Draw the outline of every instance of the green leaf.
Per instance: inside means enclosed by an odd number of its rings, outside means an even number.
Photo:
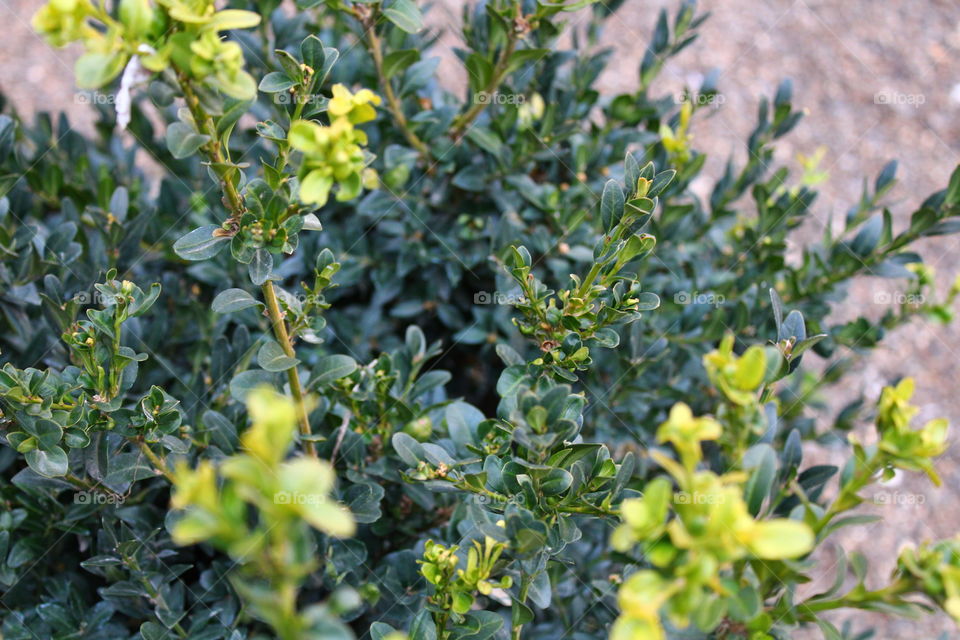
[[[203,413],[202,423],[206,430],[210,435],[210,442],[215,445],[228,454],[233,452],[239,446],[239,440],[237,434],[237,430],[234,424],[219,412],[213,410],[209,410]]]
[[[182,159],[193,155],[196,151],[211,139],[208,135],[198,133],[194,128],[187,124],[182,122],[175,122],[167,127],[166,138],[167,146],[173,156],[178,159]]]
[[[571,485],[573,481],[572,475],[567,471],[563,469],[552,469],[542,480],[540,486],[543,495],[548,496],[555,496],[564,493]]]
[[[550,607],[552,599],[552,587],[548,571],[544,570],[537,573],[531,580],[528,593],[529,597],[538,608],[545,610]]]
[[[765,499],[770,494],[777,472],[777,457],[771,446],[764,444],[760,444],[751,449],[751,452],[759,451],[754,455],[760,459],[751,461],[756,466],[744,489],[744,496],[750,512],[754,516],[758,515]]]
[[[743,354],[737,362],[733,380],[739,390],[751,391],[759,387],[763,381],[766,371],[766,354],[763,348],[757,345],[753,345]]]
[[[836,626],[827,620],[817,619],[816,623],[822,633],[824,640],[844,640],[844,635],[840,633]]]
[[[224,314],[239,311],[260,304],[252,295],[243,289],[235,288],[230,288],[217,295],[212,302],[211,309],[216,313]]]
[[[874,189],[877,196],[881,195],[891,188],[894,184],[898,163],[896,160],[891,160],[884,166],[876,179]]]
[[[75,63],[75,74],[77,86],[82,89],[95,89],[104,86],[121,73],[128,59],[126,54],[121,52],[111,53],[102,53],[91,52],[83,54]]]
[[[316,36],[312,34],[303,39],[300,45],[300,50],[301,58],[305,64],[317,72],[323,69],[325,62],[325,57],[324,48],[321,40]]]
[[[300,66],[300,61],[295,58],[292,54],[282,49],[276,49],[274,52],[278,62],[285,72],[287,77],[296,84],[302,83],[304,76],[304,72]]]
[[[662,8],[658,15],[658,18],[654,32],[653,40],[650,47],[653,52],[658,54],[663,53],[669,44],[670,38],[670,33],[667,12]]]
[[[46,450],[35,449],[24,454],[27,464],[38,474],[45,477],[60,477],[66,475],[69,469],[67,456],[63,449],[58,446],[54,446]]]
[[[266,371],[277,372],[285,371],[296,366],[300,362],[297,358],[288,356],[284,351],[280,344],[275,341],[271,340],[264,343],[261,347],[258,352],[257,360],[260,367]]]
[[[496,613],[489,611],[472,611],[467,614],[464,622],[453,629],[450,636],[450,640],[488,640],[494,637],[503,625],[503,619]]]
[[[356,525],[349,511],[343,506],[326,498],[336,479],[334,471],[328,462],[306,457],[300,457],[281,465],[278,478],[281,491],[291,495],[306,498],[292,504],[301,517],[318,530],[335,537],[351,537],[355,531]]]
[[[650,292],[641,292],[638,297],[637,310],[642,311],[648,311],[656,309],[660,306],[660,299],[657,294]]]
[[[313,388],[325,386],[337,380],[350,375],[357,369],[357,364],[355,360],[348,356],[340,354],[335,354],[320,358],[313,370],[313,376],[310,382],[310,387]]]
[[[499,378],[497,384],[497,393],[502,397],[507,397],[516,395],[522,387],[529,384],[530,380],[524,365],[513,365],[504,369]]]
[[[732,619],[739,622],[746,622],[756,617],[760,612],[761,605],[759,593],[756,588],[751,585],[746,585],[740,589],[737,593],[728,598],[729,614]]]
[[[769,293],[771,301],[771,305],[773,310],[775,323],[778,335],[779,335],[783,321],[783,308],[781,298],[775,289],[771,287]]]
[[[109,204],[109,211],[118,221],[122,223],[126,220],[129,206],[129,195],[126,187],[118,187],[111,196]]]
[[[545,58],[551,53],[550,49],[539,48],[535,49],[524,49],[516,51],[510,57],[507,68],[507,73],[512,73],[522,68],[525,72],[532,71],[534,65]]]
[[[162,288],[159,283],[153,283],[147,292],[142,297],[138,294],[133,302],[128,309],[128,313],[129,317],[138,317],[144,314],[152,308],[161,293]]]
[[[277,93],[285,91],[298,84],[289,78],[285,73],[277,71],[266,74],[261,80],[258,88],[261,92],[268,93]]]
[[[121,22],[131,35],[143,36],[148,30],[153,17],[153,11],[149,4],[146,0],[120,0],[119,4],[118,13]]]
[[[496,347],[496,353],[503,363],[508,366],[521,365],[525,363],[525,361],[519,353],[509,345],[505,343],[498,343]]]
[[[194,230],[181,237],[174,243],[173,248],[176,254],[181,258],[192,261],[206,260],[215,256],[229,243],[230,237],[213,235],[221,229],[217,225],[208,225]]]
[[[303,179],[300,184],[299,193],[300,199],[305,203],[314,205],[321,208],[327,201],[334,182],[332,176],[326,174],[320,169],[309,172]]]
[[[404,432],[395,432],[391,439],[391,443],[400,458],[409,466],[415,468],[421,460],[426,459],[426,455],[423,449],[423,445],[410,435]]]
[[[470,610],[474,602],[474,598],[470,593],[463,591],[454,591],[452,601],[452,609],[454,612],[462,615]]]
[[[534,619],[534,614],[531,608],[514,597],[512,604],[511,613],[511,621],[513,626],[520,626],[526,624]]]
[[[622,189],[616,181],[611,179],[605,184],[601,199],[601,221],[604,229],[607,233],[616,225],[623,213],[625,202],[625,198]]]
[[[958,165],[951,174],[949,181],[948,187],[945,194],[944,205],[948,207],[952,207],[960,205],[960,165]]]
[[[758,557],[762,559],[783,559],[794,558],[804,555],[813,548],[814,536],[810,527],[803,523],[787,519],[776,519],[756,523],[747,547]]]
[[[174,640],[176,636],[161,625],[154,622],[144,622],[140,628],[140,634],[143,640]]]
[[[315,73],[313,79],[315,86],[320,86],[324,82],[339,58],[339,51],[332,47],[325,47],[323,50],[324,56],[323,65],[321,70]]]
[[[960,232],[960,217],[949,217],[938,222],[922,234],[923,236],[928,237],[943,235],[951,235]]]
[[[466,132],[465,137],[482,149],[494,155],[500,155],[503,151],[503,143],[496,133],[488,128],[478,125],[474,125]]]
[[[647,198],[654,198],[664,191],[672,181],[676,174],[676,170],[671,169],[659,173],[654,179],[646,195]]]
[[[829,524],[822,529],[819,535],[821,540],[826,538],[836,531],[847,526],[856,526],[875,523],[884,519],[880,516],[865,514],[834,518]]]
[[[238,374],[230,381],[230,392],[232,397],[240,402],[244,402],[248,394],[254,389],[261,386],[275,386],[276,378],[275,374],[271,372],[262,370],[249,370]]]
[[[478,409],[464,402],[454,402],[446,407],[444,415],[450,437],[457,444],[463,446],[474,443],[474,436],[480,423],[484,418],[483,414]]]
[[[385,640],[391,633],[396,633],[396,629],[387,624],[377,621],[379,622],[373,622],[369,629],[371,640]]]
[[[410,640],[437,640],[437,632],[436,627],[429,610],[423,608],[414,618],[411,623],[409,635]]]
[[[265,283],[270,277],[273,266],[273,259],[272,255],[267,249],[259,248],[254,254],[252,259],[248,265],[249,276],[253,284],[260,286]]]
[[[699,629],[705,631],[711,631],[717,627],[723,619],[727,612],[727,599],[714,596],[712,597],[707,597],[693,613],[693,620]]]
[[[399,73],[420,60],[420,52],[415,49],[407,49],[392,52],[385,56],[383,65],[385,77],[390,78]]]
[[[383,13],[391,22],[404,31],[408,33],[415,34],[423,29],[423,20],[421,12],[413,0],[394,0],[389,7],[383,8]]]
[[[372,482],[360,482],[349,487],[342,495],[342,502],[348,507],[356,522],[367,524],[377,522],[382,516],[380,505],[385,493],[382,486]]]
[[[42,450],[50,450],[58,446],[63,436],[63,430],[59,424],[50,420],[44,419],[39,419],[34,421],[25,421],[23,426],[24,431],[32,436],[36,439],[38,448]]]
[[[256,97],[257,89],[257,84],[253,77],[248,73],[244,71],[239,71],[232,74],[227,74],[221,73],[208,78],[207,82],[214,88],[222,92],[228,96],[241,100],[251,100]]]
[[[203,26],[202,30],[212,30],[218,32],[237,29],[245,29],[254,27],[260,24],[262,16],[252,11],[232,9],[225,9],[215,12],[210,20]]]
[[[478,53],[474,52],[467,56],[465,61],[465,65],[467,72],[469,85],[474,92],[479,92],[488,86],[492,79],[494,71],[493,66],[487,58]]]
[[[778,340],[795,339],[795,342],[800,342],[806,339],[806,330],[803,315],[800,311],[795,309],[789,312],[781,327],[781,330],[778,335]]]
[[[877,246],[880,240],[883,229],[883,220],[881,215],[875,215],[866,222],[854,238],[850,244],[850,250],[858,256],[865,257],[871,254]]]
[[[625,244],[617,256],[617,261],[619,265],[623,265],[639,256],[645,255],[653,250],[656,244],[655,237],[649,234],[634,234],[628,238]]]

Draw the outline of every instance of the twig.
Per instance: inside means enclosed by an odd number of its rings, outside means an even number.
[[[382,43],[376,32],[376,15],[368,11],[364,5],[358,5],[352,9],[351,13],[360,23],[366,34],[365,45],[373,60],[379,83],[386,98],[388,108],[395,121],[395,123],[409,143],[416,149],[423,158],[429,158],[429,148],[413,131],[403,111],[402,104],[393,89],[390,80],[385,74]]]
[[[342,443],[348,425],[352,417],[352,411],[347,410],[344,415],[340,426],[338,430],[337,440],[336,441],[331,456],[331,465],[335,464],[337,454]]]
[[[292,358],[296,357],[276,295],[272,281],[267,280],[261,288],[275,337],[286,355]],[[303,391],[296,364],[286,371],[298,418],[301,436],[308,439],[312,434],[308,416],[303,396]],[[304,446],[306,453],[313,457],[317,457],[316,449],[312,440],[304,439]]]

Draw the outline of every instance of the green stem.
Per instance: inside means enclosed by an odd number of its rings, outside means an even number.
[[[793,495],[795,495],[810,513],[814,513],[815,505],[809,498],[805,491],[796,479],[790,481],[789,487]]]
[[[797,604],[796,609],[805,613],[815,613],[849,607],[863,609],[863,603],[884,602],[907,592],[911,589],[911,581],[901,577],[890,585],[875,591],[868,591],[855,596],[853,591],[838,598],[813,602],[807,601]]]
[[[208,157],[215,163],[224,163],[224,158],[212,118],[205,111],[186,77],[181,73],[180,81],[188,107],[196,122],[211,139],[205,147]],[[267,308],[274,335],[286,355],[292,358],[296,357],[276,296],[272,282],[268,280],[261,288]],[[300,432],[305,437],[310,437],[311,431],[303,395],[303,391],[297,367],[295,366],[287,370],[287,375],[300,426]],[[232,219],[237,221],[245,210],[242,198],[229,175],[221,175],[221,181]],[[307,454],[313,457],[317,457],[315,446],[311,440],[304,440],[304,447]],[[302,111],[298,109],[294,115],[298,115]]]
[[[878,456],[869,459],[848,483],[841,487],[838,494],[824,514],[813,527],[815,534],[819,535],[835,516],[849,509],[850,499],[872,481],[880,466]]]
[[[290,152],[289,142],[285,141],[279,144],[279,149],[277,165],[276,169],[278,174],[282,173],[286,166]],[[303,110],[305,106],[305,102],[306,96],[302,97],[298,93],[294,95],[295,102],[294,111],[290,118],[291,127],[294,122],[301,119]],[[281,223],[287,219],[291,215],[286,215],[286,211],[284,215],[280,220]]]
[[[102,487],[98,484],[96,485],[84,479],[71,474],[66,474],[63,479],[79,489],[85,490],[86,491],[99,493],[108,496],[115,497],[118,495],[106,488]]]
[[[187,105],[198,128],[211,139],[203,147],[212,163],[223,164],[225,160],[212,118],[203,108],[186,75],[180,74],[180,85],[183,91]],[[243,200],[229,176],[221,173],[215,169],[220,177],[223,190],[233,218],[238,219],[245,210]]]
[[[439,640],[448,640],[450,633],[447,629],[447,627],[449,616],[449,611],[445,609],[437,616],[436,625],[439,636]]]
[[[390,81],[385,72],[382,41],[376,32],[376,26],[377,20],[376,13],[365,13],[366,10],[359,10],[355,7],[350,12],[361,24],[366,33],[365,45],[373,60],[379,84],[387,101],[387,107],[394,119],[395,123],[411,146],[415,148],[424,159],[430,156],[429,147],[420,139],[412,129],[403,111],[402,104],[395,92]]]
[[[162,595],[153,585],[140,570],[139,566],[134,559],[123,556],[124,562],[130,566],[138,575],[138,579],[153,602],[159,607],[169,609],[164,600]],[[172,627],[179,637],[184,638],[189,638],[188,633],[179,623],[175,623]]]
[[[470,108],[455,120],[452,126],[450,135],[453,140],[459,140],[465,133],[471,124],[483,111],[492,100],[492,96],[500,86],[507,74],[511,57],[521,36],[524,32],[520,25],[522,14],[520,2],[515,2],[515,16],[513,28],[507,33],[507,42],[500,54],[494,66],[493,72],[487,84],[480,93],[487,94],[488,100],[477,100],[478,94],[474,94],[474,103]]]
[[[152,451],[148,444],[141,439],[137,439],[137,443],[141,451],[144,455],[151,463],[157,471],[163,474],[167,480],[173,483],[174,479],[172,474],[163,460]]]
[[[603,262],[594,262],[586,276],[577,289],[574,295],[584,301],[594,285],[594,282],[602,270],[611,262],[612,257]],[[609,248],[623,239],[633,222],[633,217],[625,215],[614,227],[604,241],[604,249],[603,254],[606,255]],[[605,286],[608,277],[618,274],[625,264],[618,261],[613,268],[601,281],[601,285]]]
[[[576,291],[575,296],[581,300],[585,300],[588,293],[592,287],[595,280],[603,265],[599,262],[595,262]]]
[[[112,345],[113,355],[110,364],[109,380],[110,388],[110,397],[113,398],[119,394],[120,376],[116,365],[116,358],[119,352],[121,345],[121,334],[122,328],[121,307],[117,305],[114,312],[114,333]]]
[[[527,574],[521,571],[520,587],[519,590],[518,599],[521,604],[525,604],[532,582]],[[511,640],[520,640],[523,624],[513,624],[511,631]]]
[[[598,516],[619,517],[619,511],[592,505],[582,506],[569,505],[567,506],[563,506],[558,509],[559,512],[571,514],[584,514]]]
[[[918,239],[919,235],[906,231],[886,246],[881,251],[859,259],[856,266],[842,271],[832,272],[823,274],[803,291],[794,296],[786,295],[782,296],[783,303],[796,303],[801,300],[805,300],[815,293],[831,289],[836,285],[853,277],[865,270],[868,270],[887,259],[898,250]]]
[[[284,640],[297,640],[299,636],[299,622],[296,605],[297,603],[297,587],[295,583],[285,579],[278,587],[278,591],[280,595],[283,620],[283,632]]]
[[[286,355],[292,358],[296,357],[276,295],[272,282],[268,280],[261,287],[275,337]],[[287,370],[287,375],[291,392],[295,405],[301,434],[304,438],[309,438],[312,433],[303,397],[303,391],[298,372],[297,367],[293,366]],[[304,447],[307,454],[313,457],[317,457],[315,446],[311,440],[304,439]]]
[[[59,403],[55,402],[50,405],[50,409],[55,410],[60,410],[71,411],[78,405],[66,403]],[[25,397],[21,398],[17,398],[16,402],[27,404],[43,404],[44,400],[43,398],[31,397]]]

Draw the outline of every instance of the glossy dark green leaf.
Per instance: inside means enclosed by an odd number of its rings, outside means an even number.
[[[261,285],[269,279],[273,268],[273,256],[268,250],[261,248],[256,250],[251,261],[248,265],[248,271],[251,281],[256,285]]]
[[[294,367],[300,362],[297,358],[289,356],[286,354],[280,344],[273,340],[267,340],[258,351],[257,360],[258,365],[264,370],[272,372],[282,372]]]
[[[401,72],[413,64],[420,60],[420,52],[415,49],[408,49],[404,50],[394,51],[384,56],[384,74],[389,78]]]
[[[351,374],[356,370],[358,365],[354,359],[348,356],[340,354],[335,354],[320,358],[314,366],[310,383],[310,387],[322,387]]]
[[[242,289],[236,288],[231,288],[222,292],[215,297],[210,307],[214,312],[224,314],[239,311],[260,304],[251,294]]]
[[[229,237],[214,235],[221,228],[212,224],[194,230],[183,236],[174,243],[173,248],[177,255],[184,259],[192,261],[206,260],[217,255],[226,245],[230,238]]]
[[[35,449],[24,454],[27,464],[37,473],[42,476],[49,477],[58,477],[66,475],[68,471],[68,462],[67,455],[61,447],[57,446],[52,446],[44,450]]]
[[[423,18],[417,4],[412,0],[392,0],[384,7],[383,12],[387,19],[401,29],[408,33],[415,34],[423,29]]]
[[[207,135],[199,133],[188,124],[180,122],[176,122],[167,127],[166,138],[167,146],[170,152],[175,158],[180,159],[188,157],[197,152],[200,147],[207,143],[211,138]]]

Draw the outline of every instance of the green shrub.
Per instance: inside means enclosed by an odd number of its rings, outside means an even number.
[[[865,525],[872,517],[855,512],[870,485],[901,469],[937,477],[933,460],[947,448],[945,420],[914,427],[910,380],[885,389],[874,413],[859,399],[818,430],[816,397],[896,326],[917,315],[947,322],[958,287],[938,297],[931,272],[911,246],[921,238],[960,231],[960,170],[900,227],[884,204],[897,167],[889,163],[844,219],[843,232],[806,244],[797,260],[785,256],[815,201],[815,169],[796,179],[774,163],[774,143],[799,123],[788,81],[761,103],[745,166],[729,162],[706,200],[689,188],[706,160],[691,144],[689,124],[717,102],[712,76],[678,100],[658,92],[658,71],[694,40],[703,17],[692,0],[659,17],[633,93],[601,97],[592,84],[612,54],[592,46],[618,2],[491,0],[465,8],[461,59],[468,85],[464,99],[440,88],[429,49],[435,38],[414,0],[298,0],[295,12],[273,0],[236,0],[218,11],[211,0],[120,0],[113,9],[87,0],[49,0],[33,23],[55,46],[79,41],[78,86],[117,93],[116,107],[98,102],[97,134],[87,138],[43,113],[32,123],[0,115],[0,253],[3,447],[0,451],[2,635],[6,640],[40,638],[485,640],[491,638],[788,638],[800,626],[818,625],[826,638],[862,638],[862,629],[837,629],[824,614],[840,607],[908,615],[938,607],[960,620],[957,539],[905,549],[887,586],[866,587],[863,556],[841,557],[832,589],[800,598],[796,589],[818,575],[816,547],[841,527]],[[830,310],[852,280],[862,275],[900,279],[911,294],[877,320],[831,321]],[[846,467],[804,464],[804,441],[851,446]],[[568,50],[559,45],[568,11],[590,13]],[[864,418],[877,426],[868,444],[844,433]],[[163,175],[149,178],[137,157],[155,160]]]

